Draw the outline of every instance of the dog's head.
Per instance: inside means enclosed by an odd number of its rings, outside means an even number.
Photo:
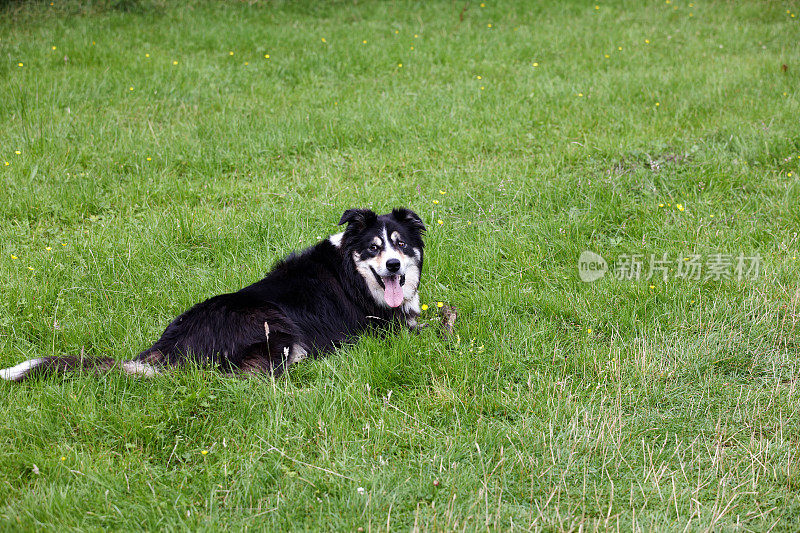
[[[368,209],[349,209],[343,214],[339,224],[348,224],[347,229],[341,234],[331,238],[354,262],[357,272],[363,277],[370,292],[379,305],[395,308],[405,304],[412,304],[417,301],[417,294],[423,262],[423,235],[426,228],[419,216],[411,210],[399,208],[386,215],[379,215]]]

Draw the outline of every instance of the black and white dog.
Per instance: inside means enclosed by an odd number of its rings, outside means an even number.
[[[420,311],[418,291],[423,264],[423,235],[426,229],[419,216],[410,210],[401,208],[380,216],[368,209],[352,209],[345,211],[338,224],[348,224],[346,230],[278,262],[265,278],[236,292],[213,297],[196,305],[173,320],[157,342],[130,361],[117,362],[113,359],[75,356],[37,358],[0,371],[0,378],[17,382],[31,376],[81,369],[108,370],[118,367],[127,374],[152,376],[170,367],[179,367],[188,362],[215,366],[224,371],[247,374],[260,372],[281,373],[290,365],[307,357],[328,353],[344,343],[351,342],[371,327],[382,328],[398,322],[415,329]]]

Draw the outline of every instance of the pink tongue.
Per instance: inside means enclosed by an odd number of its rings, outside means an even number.
[[[399,282],[399,276],[392,276],[390,277],[383,277],[382,280],[384,284],[384,295],[386,303],[391,307],[397,307],[401,305],[403,301],[403,292]]]

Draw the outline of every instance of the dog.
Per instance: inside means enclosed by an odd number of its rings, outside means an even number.
[[[345,230],[278,262],[263,279],[236,292],[215,296],[194,306],[173,320],[154,344],[131,360],[120,362],[104,357],[63,356],[36,358],[0,371],[0,378],[19,382],[27,378],[84,369],[103,372],[117,368],[130,375],[151,376],[192,363],[214,367],[228,373],[246,375],[262,373],[281,374],[291,365],[308,357],[325,355],[345,344],[351,343],[368,330],[384,331],[398,323],[415,330],[420,313],[419,288],[423,265],[425,224],[417,214],[407,208],[397,208],[381,216],[368,209],[349,209],[343,213],[338,225],[348,224]]]

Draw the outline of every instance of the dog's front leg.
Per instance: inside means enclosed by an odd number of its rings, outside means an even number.
[[[418,333],[425,326],[418,323],[418,319],[421,313],[418,293],[414,293],[413,297],[404,301],[402,309],[406,325],[411,331]]]

